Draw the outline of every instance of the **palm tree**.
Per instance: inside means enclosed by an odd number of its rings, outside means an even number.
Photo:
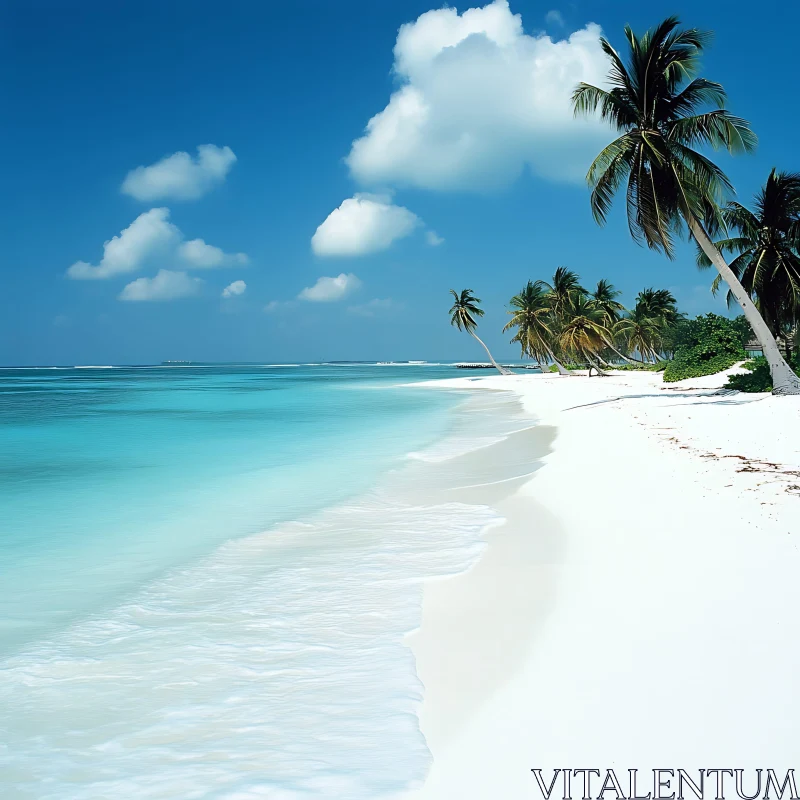
[[[606,316],[608,322],[611,326],[620,319],[620,314],[625,310],[623,305],[615,299],[622,294],[610,282],[605,279],[601,279],[597,284],[596,289],[591,293],[591,297]]]
[[[669,290],[661,289],[646,288],[641,291],[636,299],[636,306],[641,308],[643,314],[657,320],[662,327],[672,325],[683,319],[683,315],[678,312],[676,299]]]
[[[476,317],[483,317],[484,311],[479,307],[480,299],[475,297],[472,289],[463,289],[460,294],[451,289],[451,293],[454,299],[454,303],[450,310],[451,324],[461,330],[465,331],[475,338],[484,348],[493,366],[503,375],[513,374],[495,362],[488,348],[475,332],[477,325]]]
[[[660,346],[661,336],[657,319],[649,315],[645,307],[638,302],[634,309],[616,323],[614,327],[614,334],[622,340],[626,349],[632,353],[638,350],[643,363],[646,358],[658,359],[656,348]]]
[[[607,327],[607,318],[603,309],[592,299],[584,293],[574,292],[570,297],[569,305],[564,309],[564,318],[558,340],[560,348],[574,358],[583,358],[601,375],[605,375],[594,360],[602,349],[610,346],[611,337]]]
[[[800,380],[785,362],[770,331],[738,279],[710,238],[722,222],[718,204],[733,189],[728,178],[712,161],[693,148],[700,146],[725,147],[730,153],[753,151],[757,141],[747,122],[724,109],[726,94],[722,85],[697,76],[700,55],[712,36],[696,29],[679,30],[679,19],[670,17],[638,38],[628,25],[624,28],[629,50],[628,65],[603,37],[599,43],[611,62],[608,79],[612,87],[609,91],[582,82],[575,88],[572,100],[576,116],[598,112],[622,134],[602,150],[587,171],[594,219],[604,225],[614,197],[625,181],[628,223],[633,239],[674,258],[674,237],[686,225],[706,256],[725,280],[762,345],[769,363],[775,394],[800,394]],[[713,110],[700,112],[707,105],[716,106]]]
[[[565,314],[575,294],[586,295],[586,290],[581,286],[579,276],[575,272],[563,267],[558,267],[555,272],[551,284],[541,280],[535,281],[535,286],[539,288],[544,292],[551,311],[550,328],[554,345],[552,353],[558,353],[559,349],[558,345],[560,330],[563,325]],[[570,375],[556,355],[551,355],[553,361],[561,375]]]
[[[774,167],[754,201],[754,212],[735,202],[730,202],[721,211],[727,228],[738,235],[718,241],[714,244],[720,251],[735,254],[729,266],[755,303],[770,330],[774,336],[785,335],[788,342],[791,338],[790,334],[800,315],[800,196],[800,173],[777,172]],[[698,254],[698,264],[703,268],[711,266],[711,262],[701,250]],[[734,296],[729,290],[727,297],[729,306],[734,302]],[[714,293],[719,289],[719,275],[712,286]]]
[[[581,286],[579,276],[575,272],[563,267],[557,267],[551,284],[543,281],[536,282],[541,288],[545,290],[554,315],[561,316],[569,305],[574,294],[586,294],[586,290]]]
[[[529,280],[523,289],[510,300],[512,318],[503,328],[504,332],[516,327],[517,331],[511,342],[518,342],[521,346],[522,354],[536,360],[539,365],[550,360],[556,361],[551,345],[553,334],[549,323],[551,315],[550,304],[543,288]]]

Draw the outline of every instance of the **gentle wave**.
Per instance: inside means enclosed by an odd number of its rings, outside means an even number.
[[[8,657],[0,674],[0,721],[4,795],[17,798],[95,800],[111,797],[187,798],[387,800],[422,783],[431,760],[416,718],[423,692],[404,636],[419,626],[423,581],[468,570],[485,546],[483,531],[501,521],[491,506],[499,483],[523,480],[534,467],[536,449],[517,447],[513,440],[532,430],[519,403],[506,393],[487,393],[466,398],[453,412],[446,438],[423,449],[364,496],[329,508],[303,520],[279,524],[265,532],[226,542],[210,554],[147,585],[127,601]],[[462,490],[475,479],[485,491]]]

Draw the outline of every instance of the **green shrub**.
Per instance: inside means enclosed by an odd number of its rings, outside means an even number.
[[[638,363],[632,364],[628,363],[609,365],[607,369],[623,371],[649,371],[658,372],[664,370],[668,362],[666,361],[660,361],[654,364],[650,363]]]
[[[674,359],[667,364],[664,373],[664,382],[671,382],[714,374],[729,368],[737,362],[746,358],[743,345],[750,327],[745,330],[739,319],[733,320],[709,313],[695,318],[680,326],[676,334]]]
[[[728,381],[725,388],[751,393],[771,392],[773,387],[768,361],[761,356],[742,364],[750,373],[729,376]],[[790,365],[797,375],[800,368],[800,354],[790,360]]]
[[[744,392],[768,392],[772,390],[772,381],[767,360],[762,356],[748,362],[743,365],[749,372],[745,374],[733,375],[729,377],[725,388],[735,389]]]

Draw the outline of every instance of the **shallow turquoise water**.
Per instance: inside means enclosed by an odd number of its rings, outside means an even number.
[[[450,498],[449,487],[508,479],[530,471],[530,459],[504,464],[501,475],[485,456],[485,475],[471,463],[467,475],[459,472],[459,458],[532,424],[512,396],[414,387],[414,381],[460,376],[451,366],[274,366],[4,370],[0,376],[0,798],[12,800],[73,800],[211,798],[238,800],[392,800],[423,781],[431,759],[417,721],[422,691],[405,635],[420,624],[423,580],[460,572],[476,561],[484,545],[482,530],[499,519],[490,507]]]
[[[386,388],[394,384],[452,374],[452,368],[422,367],[316,366],[308,367],[205,367],[0,370],[0,653],[53,632],[87,613],[98,611],[170,568],[206,553],[224,540],[263,530],[275,523],[307,514],[368,487],[376,475],[441,432],[454,399],[439,393]]]

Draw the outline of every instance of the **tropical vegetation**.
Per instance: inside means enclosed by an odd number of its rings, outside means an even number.
[[[710,32],[681,28],[678,18],[670,17],[640,36],[625,26],[626,52],[623,58],[604,37],[599,42],[610,63],[607,89],[580,82],[571,96],[575,116],[599,114],[619,135],[596,156],[587,173],[592,214],[600,226],[606,223],[614,198],[624,189],[628,227],[634,240],[674,260],[676,238],[688,233],[696,242],[698,266],[718,270],[711,289],[715,294],[727,285],[728,306],[739,305],[744,315],[732,320],[709,313],[688,321],[667,289],[643,288],[629,310],[620,301],[621,293],[605,278],[589,291],[574,271],[559,266],[550,281],[530,279],[509,303],[511,318],[502,330],[510,331],[523,356],[566,376],[579,367],[604,376],[606,369],[663,369],[665,382],[717,372],[746,357],[745,345],[756,338],[765,357],[752,363],[751,375],[732,379],[731,387],[771,387],[774,394],[800,394],[797,351],[800,346],[800,174],[772,170],[750,209],[731,199],[734,190],[728,177],[706,154],[708,148],[727,150],[731,154],[752,152],[758,142],[748,122],[726,110],[727,95],[722,85],[699,76],[700,57],[711,39]],[[484,314],[470,290],[464,290],[451,310],[451,323],[475,336],[476,318]]]
[[[582,366],[603,376],[605,369],[621,361],[634,365],[638,361],[640,365],[655,364],[662,360],[668,343],[673,341],[676,328],[685,319],[678,311],[675,299],[668,290],[644,289],[639,294],[633,309],[629,312],[617,299],[621,294],[608,280],[602,279],[591,293],[584,288],[577,273],[559,266],[550,282],[542,280],[530,281],[510,301],[509,320],[503,331],[515,331],[511,341],[520,345],[521,355],[532,359],[540,365],[552,363],[561,374],[569,374],[571,367]]]
[[[477,324],[477,318],[482,317],[485,312],[480,306],[480,299],[476,297],[471,289],[464,289],[460,293],[450,289],[454,302],[450,310],[451,324],[460,331],[465,331],[478,341],[484,348],[493,366],[503,375],[511,374],[509,370],[497,364],[486,345],[476,334]]]
[[[800,174],[781,172],[772,169],[765,184],[755,197],[752,211],[737,202],[730,202],[721,210],[727,231],[736,234],[719,240],[714,244],[720,251],[734,255],[730,267],[752,299],[773,335],[784,343],[788,360],[791,364],[793,344],[800,318]],[[712,265],[702,249],[698,253],[698,264],[705,269]],[[715,293],[720,289],[721,281],[718,275],[711,287]],[[729,289],[727,297],[729,307],[736,301]]]
[[[671,382],[713,374],[729,368],[735,364],[746,359],[744,347],[745,341],[749,334],[749,325],[746,331],[736,321],[710,313],[682,323],[676,332],[676,348],[674,356],[667,364],[664,373],[664,382]]]
[[[673,259],[675,237],[687,228],[710,263],[718,270],[761,344],[770,367],[775,394],[800,394],[800,381],[781,355],[775,337],[741,282],[710,237],[724,229],[726,221],[720,207],[732,192],[732,185],[722,170],[696,148],[726,148],[731,154],[754,151],[757,140],[748,122],[725,109],[726,93],[721,84],[697,76],[701,55],[712,34],[695,29],[680,29],[677,17],[670,17],[638,37],[628,25],[624,30],[628,46],[627,63],[604,37],[600,43],[609,60],[608,90],[580,82],[572,95],[575,115],[598,114],[621,134],[596,157],[587,174],[592,212],[597,223],[605,224],[614,196],[625,186],[628,226],[634,239]]]

